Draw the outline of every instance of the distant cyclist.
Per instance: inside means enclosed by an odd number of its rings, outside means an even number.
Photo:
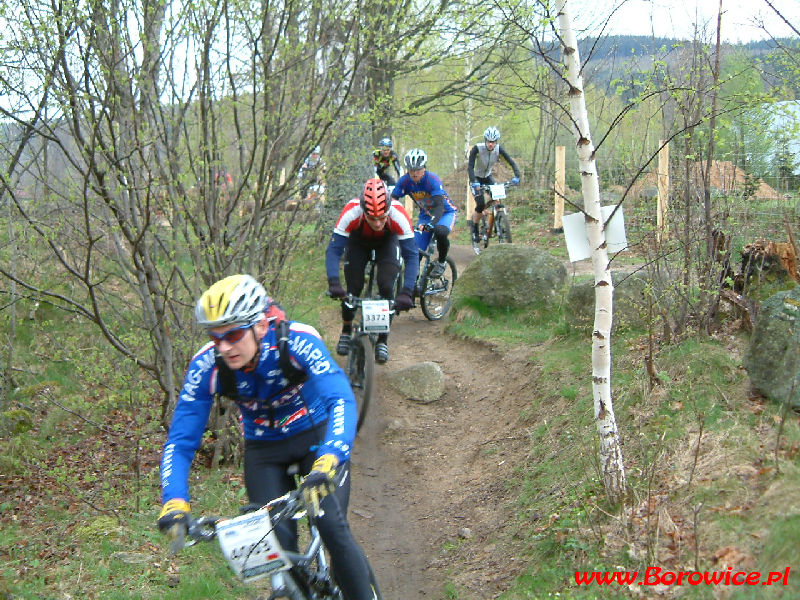
[[[479,243],[478,227],[483,211],[486,206],[485,200],[481,185],[491,185],[495,183],[492,174],[493,168],[500,158],[504,159],[513,170],[514,176],[511,182],[514,186],[520,183],[520,172],[515,162],[499,143],[500,133],[496,127],[490,126],[484,132],[484,142],[473,145],[468,158],[468,175],[475,202],[475,209],[472,215],[470,225],[473,243]]]
[[[330,295],[335,298],[342,298],[348,293],[359,296],[364,286],[365,267],[373,249],[376,254],[378,292],[383,299],[395,299],[395,310],[409,310],[413,305],[412,292],[419,268],[418,252],[411,219],[401,202],[392,201],[387,192],[385,183],[380,178],[370,178],[366,183],[361,197],[353,199],[346,204],[337,221],[326,252],[326,268]],[[342,330],[336,348],[337,354],[348,355],[355,311],[342,303]],[[375,349],[375,360],[382,364],[388,360],[388,334],[379,334]],[[400,260],[401,254],[406,265],[402,288],[399,294],[394,298],[394,284],[401,267]],[[341,285],[339,275],[339,261],[345,252],[344,272],[347,291]]]
[[[420,209],[418,225],[415,235],[418,247],[423,250],[427,249],[432,235],[436,238],[438,257],[433,263],[431,276],[440,277],[445,272],[445,264],[450,244],[448,237],[454,226],[457,214],[457,210],[444,188],[440,178],[426,169],[427,155],[423,150],[415,148],[409,151],[404,158],[404,163],[407,173],[400,177],[392,193],[394,200],[407,195],[411,196]]]
[[[386,136],[379,141],[379,148],[373,151],[373,165],[376,175],[389,186],[395,185],[396,179],[387,172],[392,166],[398,179],[400,176],[399,157],[392,148],[392,140]]]
[[[308,196],[309,192],[315,191],[321,195],[324,190],[324,177],[326,169],[326,165],[321,156],[321,147],[317,144],[301,166],[298,173],[298,178],[302,183],[302,194],[304,198]]]

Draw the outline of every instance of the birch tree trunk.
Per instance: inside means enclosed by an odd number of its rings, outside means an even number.
[[[622,455],[611,395],[611,336],[613,289],[600,202],[599,183],[585,100],[578,48],[567,6],[567,0],[557,0],[558,21],[570,98],[571,112],[582,183],[582,193],[589,244],[592,249],[592,259],[595,281],[595,316],[592,340],[592,381],[594,405],[594,416],[600,443],[600,461],[606,494],[611,501],[619,501],[625,496],[626,480]]]

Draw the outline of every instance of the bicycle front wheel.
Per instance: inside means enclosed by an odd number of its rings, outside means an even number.
[[[505,242],[510,243],[512,242],[510,224],[507,216],[505,212],[498,214],[497,219],[497,228],[498,240],[500,243]]]
[[[373,345],[368,335],[360,334],[355,337],[351,343],[347,366],[347,374],[356,400],[358,417],[357,426],[357,433],[362,427],[373,392],[373,386],[375,362]]]
[[[452,289],[457,277],[457,268],[452,258],[447,257],[445,264],[445,271],[440,277],[431,277],[432,264],[427,268],[424,279],[424,284],[420,292],[421,309],[428,320],[438,320],[444,317],[450,309]]]
[[[270,598],[278,599],[299,600],[313,600],[314,596],[310,585],[306,578],[295,566],[290,569],[282,572],[272,578],[272,582],[273,592]]]

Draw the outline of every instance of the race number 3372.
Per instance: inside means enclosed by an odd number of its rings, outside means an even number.
[[[390,310],[388,300],[363,300],[362,305],[363,327],[365,332],[374,333],[382,333],[389,332],[390,328]]]

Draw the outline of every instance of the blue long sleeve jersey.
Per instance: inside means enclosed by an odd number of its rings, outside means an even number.
[[[330,354],[314,327],[291,321],[288,347],[292,365],[305,371],[308,377],[304,383],[289,387],[281,371],[275,326],[271,325],[261,342],[260,355],[253,371],[235,370],[242,433],[247,440],[282,440],[327,421],[325,438],[319,441],[316,455],[335,454],[341,463],[348,460],[356,431],[357,414],[355,400],[347,378]],[[215,394],[220,390],[213,343],[208,343],[192,358],[177,403],[161,459],[162,502],[175,498],[189,500],[188,477],[194,455],[201,442]]]
[[[431,222],[435,225],[444,213],[458,212],[443,186],[441,179],[433,173],[426,170],[419,182],[415,183],[407,173],[400,177],[391,195],[393,200],[398,200],[405,195],[411,196],[420,209],[420,223]]]

